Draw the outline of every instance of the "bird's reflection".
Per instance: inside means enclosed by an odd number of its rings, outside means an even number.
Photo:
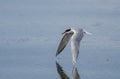
[[[65,72],[62,67],[57,61],[56,64],[57,71],[61,79],[70,79]],[[72,79],[80,79],[80,76],[78,72],[76,67],[74,66],[72,70]]]
[[[56,63],[57,71],[60,76],[61,79],[70,79],[67,75],[62,68],[62,67],[57,61]]]
[[[72,71],[72,75],[73,79],[80,79],[80,76],[78,72],[76,67],[74,66]]]

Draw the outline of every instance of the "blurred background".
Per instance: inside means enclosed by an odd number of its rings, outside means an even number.
[[[71,79],[72,69],[71,54],[70,47],[70,43],[57,59],[55,56],[56,50],[60,40],[62,36],[61,33],[68,28],[73,27],[79,28],[83,28],[92,33],[92,36],[85,35],[84,39],[81,42],[80,52],[79,57],[77,64],[77,69],[81,79],[116,79],[120,78],[120,61],[119,63],[120,55],[120,1],[118,0],[0,0],[0,79],[27,79],[25,78],[34,79],[41,79],[39,78],[48,79],[60,79],[59,74],[57,71],[56,60],[61,64],[68,75]]]

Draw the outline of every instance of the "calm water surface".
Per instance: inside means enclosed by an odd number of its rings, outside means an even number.
[[[119,79],[120,77],[120,20],[120,0],[90,0],[92,1],[86,0],[19,0],[21,1],[13,0],[1,0],[0,3],[0,79]],[[70,27],[75,27],[84,28],[88,31],[94,34],[90,36],[86,35],[85,36],[81,43],[79,58],[77,62],[76,66],[72,66],[71,57],[70,44],[66,47],[64,51],[56,58],[55,56],[56,50],[60,40],[62,31]]]

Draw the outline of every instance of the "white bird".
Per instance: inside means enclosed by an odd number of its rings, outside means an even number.
[[[71,39],[71,44],[72,58],[73,64],[75,64],[77,60],[79,53],[80,42],[82,39],[85,33],[90,35],[92,33],[87,32],[87,31],[80,28],[71,28],[66,30],[64,30],[66,31],[62,33],[63,36],[58,47],[56,54],[56,56],[61,53],[66,46],[70,39]]]

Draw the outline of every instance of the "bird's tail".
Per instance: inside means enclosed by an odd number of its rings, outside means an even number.
[[[76,60],[74,60],[72,62],[74,66],[76,64]]]

